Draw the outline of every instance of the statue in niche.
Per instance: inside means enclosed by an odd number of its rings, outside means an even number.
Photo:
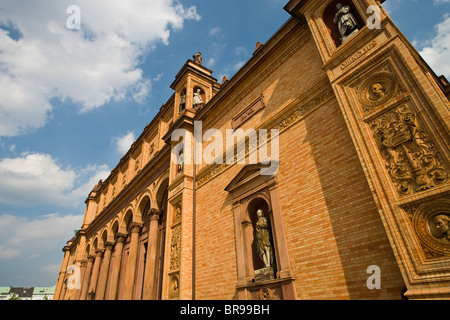
[[[194,91],[193,100],[193,104],[195,108],[198,105],[204,104],[203,103],[201,96],[201,89],[197,89],[195,93]]]
[[[433,218],[433,220],[435,227],[439,233],[439,239],[442,239],[448,241],[446,242],[450,242],[450,217],[441,213]]]
[[[181,209],[182,208],[178,207],[176,209],[176,220],[180,220],[181,218]]]
[[[194,62],[200,65],[202,65],[202,61],[201,52],[196,53],[198,54],[193,55]]]
[[[266,268],[272,267],[273,256],[273,252],[270,240],[270,234],[268,221],[264,214],[263,210],[260,208],[257,212],[258,219],[256,223],[257,250],[258,254],[264,263]]]
[[[361,28],[355,17],[351,11],[351,7],[348,5],[343,5],[342,3],[338,3],[336,7],[337,11],[334,18],[333,22],[337,24],[338,28],[341,38],[341,43],[345,42],[353,32],[354,32]]]
[[[178,157],[178,166],[177,171],[178,169],[178,174],[182,173],[184,169],[184,159],[183,150],[181,150]]]
[[[184,111],[186,103],[186,94],[187,93],[183,92],[180,98],[179,112],[182,113],[180,112]]]

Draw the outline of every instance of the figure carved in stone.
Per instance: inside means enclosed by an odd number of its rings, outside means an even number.
[[[184,159],[183,150],[181,150],[178,157],[178,169],[177,167],[178,174],[182,173],[184,170]]]
[[[433,221],[435,225],[435,227],[439,233],[439,239],[443,239],[449,242],[450,242],[450,217],[441,213],[433,218]]]
[[[343,5],[342,3],[338,3],[336,7],[337,11],[335,15],[334,23],[337,23],[338,28],[341,38],[342,43],[346,41],[353,32],[357,31],[360,27],[355,17],[351,11],[351,7],[348,5]]]
[[[178,289],[178,278],[176,277],[173,278],[173,283],[172,288],[173,292],[176,292]]]
[[[203,104],[203,102],[201,96],[201,89],[197,89],[195,93],[194,91],[193,100],[193,104],[195,108],[198,105]]]
[[[416,115],[411,111],[407,105],[402,105],[391,111],[385,113],[370,123],[382,155],[385,160],[386,167],[393,181],[401,195],[409,194],[425,190],[448,181],[448,174],[438,159],[435,152],[433,143],[431,142],[427,133],[420,129],[416,120]]]
[[[385,94],[385,90],[382,84],[380,83],[376,83],[372,85],[371,90],[373,97],[374,95],[375,100],[380,100],[384,98]]]
[[[195,62],[200,65],[202,65],[202,61],[201,52],[196,53],[198,54],[193,55],[194,62]]]
[[[359,100],[363,106],[363,109],[367,112],[371,112],[375,108],[381,106],[388,101],[396,94],[398,87],[397,81],[395,76],[389,72],[383,71],[368,76],[360,85],[358,89],[358,96]]]
[[[176,209],[176,215],[175,217],[177,221],[181,219],[181,209],[182,208],[178,207]]]
[[[181,113],[185,108],[186,102],[186,94],[187,93],[183,92],[180,98],[179,112]]]
[[[264,263],[266,268],[272,267],[273,253],[270,238],[270,234],[268,221],[264,214],[263,210],[259,209],[257,212],[258,219],[256,223],[257,248],[258,254]]]

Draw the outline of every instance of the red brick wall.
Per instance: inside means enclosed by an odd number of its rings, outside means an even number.
[[[350,136],[336,100],[332,99],[280,135],[280,168],[277,174],[282,212],[291,265],[296,278],[295,285],[299,299],[361,299],[368,298],[399,299],[403,281]],[[222,173],[197,190],[196,293],[197,299],[232,299],[237,297],[235,288],[237,276],[233,214],[231,210],[231,197],[224,189],[240,170],[243,165],[236,165]],[[311,40],[305,45],[253,91],[255,97],[265,91],[270,98],[266,109],[255,115],[242,128],[256,128],[262,120],[269,118],[273,111],[305,93],[327,75],[320,68],[319,56]],[[366,271],[371,264],[381,267],[381,290],[369,290],[365,284],[369,276]],[[230,114],[236,114],[253,99],[249,97],[216,123],[218,129],[230,128],[227,119],[231,119]],[[210,116],[215,117],[213,110]]]

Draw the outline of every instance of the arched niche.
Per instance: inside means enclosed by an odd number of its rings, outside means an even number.
[[[258,232],[257,224],[259,220],[258,211],[262,211],[262,216],[267,220],[267,232],[269,236],[268,239],[271,250],[271,259],[270,268],[272,268],[271,273],[266,275],[273,278],[276,273],[276,265],[275,256],[273,250],[274,246],[273,241],[271,211],[268,201],[269,200],[257,195],[249,202],[245,211],[253,231],[253,239],[251,242],[251,256],[253,269],[255,276],[259,273],[264,273],[264,270],[268,267],[261,256],[262,246],[264,245],[265,239],[260,239],[262,231]]]
[[[250,164],[245,166],[225,188],[231,195],[234,220],[235,239],[237,263],[237,291],[238,299],[259,299],[260,292],[264,291],[264,297],[271,299],[295,299],[296,295],[293,274],[290,264],[284,229],[276,176],[262,175],[260,170],[267,167],[261,164]],[[255,240],[257,236],[256,232],[258,220],[257,214],[258,210],[263,210],[263,216],[267,219],[268,231],[273,254],[271,268],[267,268],[262,262],[257,249]]]
[[[186,108],[186,103],[187,99],[186,92],[187,92],[185,87],[181,92],[180,95],[179,109],[179,113],[182,113]]]
[[[204,89],[199,86],[195,86],[193,89],[193,108],[199,109],[200,108],[206,103],[206,95]],[[199,99],[200,99],[198,102],[197,99]],[[202,100],[201,101],[199,104],[199,102],[200,100]]]
[[[355,17],[361,29],[365,24],[365,23],[358,11],[356,7],[351,0],[332,0],[324,10],[322,18],[324,23],[327,28],[332,39],[336,47],[339,47],[342,43],[340,39],[341,37],[337,24],[334,21],[337,12],[337,8],[336,8],[339,3],[343,5],[348,5],[351,7],[351,11]]]

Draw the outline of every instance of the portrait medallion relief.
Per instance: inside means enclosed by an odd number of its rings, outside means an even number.
[[[270,293],[268,289],[266,288],[261,288],[259,292],[259,296],[260,300],[269,300],[270,298]]]
[[[450,214],[444,212],[442,213],[438,213],[432,216],[428,221],[428,226],[430,234],[436,239],[440,241],[445,244],[450,244]]]
[[[169,290],[169,298],[171,299],[175,299],[179,298],[179,280],[178,275],[174,275],[170,277]]]
[[[362,82],[358,90],[358,96],[359,100],[364,107],[365,111],[369,111],[374,108],[383,104],[390,100],[395,94],[397,90],[397,85],[396,81],[394,77],[391,73],[387,72],[381,72],[367,78],[367,79]]]
[[[413,222],[415,231],[421,242],[429,249],[437,253],[444,255],[450,255],[450,200],[438,200],[423,205],[418,208],[413,217]]]

